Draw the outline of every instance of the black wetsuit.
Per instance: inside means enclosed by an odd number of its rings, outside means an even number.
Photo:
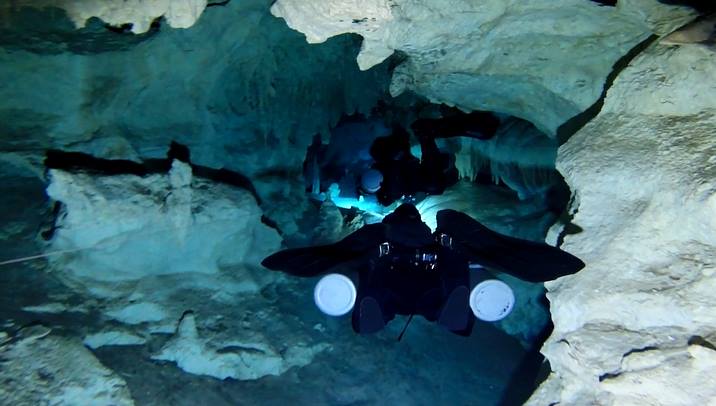
[[[265,267],[304,277],[318,276],[342,265],[344,273],[349,265],[355,265],[359,276],[358,296],[353,312],[353,328],[360,333],[369,333],[379,330],[397,314],[422,316],[431,321],[436,321],[457,334],[469,335],[474,321],[468,302],[470,272],[468,263],[476,263],[493,272],[504,272],[526,281],[542,282],[577,272],[584,266],[582,260],[547,244],[523,240],[496,233],[465,214],[452,210],[440,210],[437,215],[437,229],[434,234],[421,219],[418,210],[411,204],[402,204],[381,223],[366,225],[335,244],[283,250],[267,257],[262,263]]]
[[[426,136],[432,138],[446,138],[458,136],[464,136],[484,140],[492,138],[496,133],[500,123],[499,119],[489,112],[474,111],[470,113],[459,113],[440,118],[430,119],[425,118],[417,120],[411,124],[411,128],[417,137]]]
[[[437,146],[434,138],[427,136],[419,136],[421,146],[422,156],[419,175],[421,182],[421,190],[429,194],[434,195],[442,194],[447,188],[455,184],[459,179],[459,173],[455,165],[455,160],[454,155],[440,151]]]
[[[380,204],[388,206],[403,196],[413,195],[420,190],[420,180],[418,174],[420,170],[420,161],[411,154],[409,135],[404,129],[394,127],[392,135],[376,138],[370,149],[371,156],[375,162],[373,168],[381,172],[383,179],[376,196]]]
[[[368,267],[360,271],[357,304],[366,296],[375,297],[381,308],[385,324],[394,318],[396,314],[411,315],[420,315],[431,321],[437,320],[447,298],[458,286],[469,286],[469,271],[467,258],[447,246],[441,245],[438,235],[432,233],[428,226],[422,220],[413,205],[403,205],[384,219],[383,224],[387,225],[386,232],[386,240],[370,259]],[[360,312],[353,312],[353,327],[356,332],[364,332],[360,324]],[[466,304],[460,311],[464,320],[468,322],[470,310]],[[468,327],[467,323],[456,330],[463,330]]]
[[[373,167],[381,172],[384,178],[381,187],[377,193],[378,202],[386,207],[404,196],[413,196],[419,192],[434,195],[441,194],[460,179],[455,163],[455,154],[442,151],[436,145],[436,139],[460,136],[465,136],[484,140],[493,137],[499,125],[499,119],[490,113],[480,112],[473,112],[468,114],[459,114],[437,119],[418,119],[410,126],[420,142],[422,156],[420,160],[411,155],[409,134],[403,129],[395,126],[391,135],[377,138],[371,148],[371,154],[375,162]]]

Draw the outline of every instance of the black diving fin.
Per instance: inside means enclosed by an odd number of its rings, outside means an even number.
[[[386,226],[380,223],[365,226],[349,235],[337,243],[326,245],[283,250],[273,254],[263,260],[262,265],[268,269],[286,272],[291,275],[303,277],[313,277],[324,273],[336,266],[353,261],[370,254],[372,249],[377,251],[380,244],[386,240]]]
[[[578,258],[551,245],[516,238],[504,235],[491,230],[466,214],[453,210],[442,210],[437,213],[437,232],[446,234],[452,237],[453,247],[461,252],[471,260],[487,268],[506,273],[528,282],[544,282],[578,272],[586,265]]]

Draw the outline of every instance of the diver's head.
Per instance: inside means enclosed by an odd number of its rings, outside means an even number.
[[[413,205],[408,203],[404,203],[397,207],[393,212],[388,215],[383,219],[383,223],[391,224],[400,223],[405,223],[422,222],[420,214],[416,207]]]
[[[381,172],[375,169],[370,169],[361,174],[361,189],[366,193],[371,194],[375,194],[380,188],[383,180],[383,176]]]

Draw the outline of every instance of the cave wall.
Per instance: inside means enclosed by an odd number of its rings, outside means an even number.
[[[319,42],[339,32],[357,32],[365,37],[358,63],[363,69],[398,50],[407,59],[396,70],[390,88],[395,95],[408,88],[435,101],[470,109],[488,109],[527,119],[551,136],[562,123],[598,102],[608,75],[616,76],[599,113],[558,152],[557,164],[575,194],[572,207],[573,221],[582,232],[566,237],[563,248],[579,256],[589,265],[582,272],[547,284],[555,331],[543,349],[554,371],[531,400],[531,404],[704,404],[714,400],[714,383],[708,372],[716,362],[713,295],[714,219],[714,87],[713,47],[690,44],[674,49],[655,42],[633,61],[616,61],[650,35],[664,36],[694,17],[693,10],[648,0],[619,1],[614,9],[583,1],[562,2],[558,8],[538,2],[480,2],[367,1],[359,7],[345,2],[278,0],[271,12],[284,18],[288,25],[305,33],[309,42]]]
[[[6,2],[0,5],[0,12],[11,12],[24,7],[39,9],[45,9],[52,8],[64,10],[76,29],[84,27],[89,19],[96,17],[111,25],[120,26],[131,23],[131,32],[140,34],[148,31],[155,20],[163,17],[170,26],[176,28],[188,28],[195,24],[208,4],[207,0],[119,0],[99,1],[95,0],[83,1],[61,0],[17,0],[10,2]]]
[[[387,65],[361,73],[352,61],[358,49],[357,37],[343,36],[322,47],[313,47],[268,12],[268,0],[250,0],[207,9],[191,30],[173,29],[162,19],[160,27],[141,36],[107,31],[96,19],[89,21],[81,36],[72,34],[75,29],[64,12],[55,8],[38,9],[25,7],[6,8],[0,33],[0,76],[13,79],[0,86],[0,143],[5,158],[12,154],[34,164],[48,147],[78,150],[109,158],[159,157],[164,155],[169,141],[173,139],[188,145],[195,163],[217,167],[223,166],[251,175],[264,171],[300,167],[302,152],[315,132],[326,132],[342,114],[367,110],[386,94],[388,76]],[[131,15],[115,21],[132,21]],[[112,45],[99,48],[99,42]]]
[[[675,47],[654,44],[633,61],[617,78],[599,115],[560,148],[556,164],[576,194],[573,221],[584,231],[566,237],[562,248],[582,258],[588,266],[581,272],[546,284],[555,330],[543,349],[554,371],[529,404],[630,404],[675,405],[708,404],[716,398],[716,383],[711,372],[716,366],[716,305],[713,299],[716,286],[716,149],[716,98],[716,65],[713,48],[697,45]]]
[[[397,51],[406,59],[396,70],[391,83],[391,93],[395,96],[409,89],[435,102],[458,106],[463,109],[497,111],[528,120],[549,135],[554,135],[561,124],[589,107],[599,98],[606,78],[617,60],[653,32],[664,33],[687,21],[694,12],[662,5],[655,0],[618,1],[618,7],[605,7],[587,0],[561,1],[558,6],[548,0],[526,2],[497,0],[476,2],[464,0],[373,0],[361,2],[321,0],[308,2],[300,0],[278,0],[272,7],[272,13],[285,19],[289,26],[304,33],[309,42],[321,42],[339,33],[352,32],[360,34],[364,39],[357,61],[361,69],[368,69]]]
[[[454,142],[459,144],[459,149],[456,153],[456,166],[461,178],[473,180],[477,178],[479,172],[487,168],[495,183],[503,183],[516,192],[521,201],[539,195],[543,195],[560,180],[555,170],[555,165],[558,143],[556,139],[548,137],[527,121],[510,117],[503,120],[494,137],[487,140],[481,140],[468,137],[457,137]]]
[[[382,64],[362,73],[396,51],[406,58],[393,75],[391,90],[394,95],[410,89],[431,99],[466,109],[490,109],[532,121],[542,131],[553,136],[561,123],[595,103],[614,62],[651,33],[665,34],[694,15],[688,10],[658,4],[655,0],[622,0],[615,9],[575,0],[561,4],[557,10],[552,2],[369,1],[351,9],[352,2],[278,0],[272,12],[304,33],[310,42],[326,41],[329,36],[355,31],[365,38],[356,64],[344,56],[357,49],[357,38],[347,36],[331,39],[328,47],[311,47],[266,12],[269,1],[230,2],[227,6],[205,10],[190,32],[161,26],[143,36],[117,40],[114,48],[97,49],[95,44],[60,30],[50,47],[37,42],[7,46],[7,30],[0,49],[0,75],[14,79],[0,86],[0,159],[38,172],[38,163],[46,147],[77,149],[116,159],[163,155],[170,138],[190,145],[195,162],[243,171],[267,188],[276,178],[298,167],[313,132],[324,132],[342,113],[365,111],[381,97],[388,85],[388,67]],[[654,44],[616,78],[600,114],[561,148],[556,162],[575,193],[574,222],[584,230],[566,238],[563,248],[583,258],[589,265],[583,272],[547,285],[556,329],[544,349],[554,371],[531,403],[701,404],[713,397],[715,384],[706,372],[716,365],[713,295],[715,210],[713,50],[691,44],[677,49]],[[143,32],[149,17],[152,21],[167,10],[108,20],[134,23],[132,30]],[[27,13],[80,23],[55,9],[3,9],[3,13]],[[286,195],[291,182],[273,182],[278,192]],[[85,30],[103,28],[84,16]]]

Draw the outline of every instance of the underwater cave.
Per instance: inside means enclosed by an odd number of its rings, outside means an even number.
[[[599,404],[693,405],[716,401],[716,213],[716,7],[697,1],[518,1],[379,0],[344,2],[317,0],[56,1],[26,0],[0,4],[0,379],[0,404],[115,405],[508,405]],[[347,298],[323,293],[330,280],[348,290]]]

